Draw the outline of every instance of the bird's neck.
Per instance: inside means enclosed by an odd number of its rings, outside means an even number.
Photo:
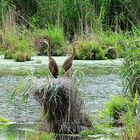
[[[72,46],[73,50],[73,52],[71,56],[74,58],[72,59],[74,59],[76,52],[75,48],[76,47]]]
[[[51,59],[51,48],[49,43],[48,50],[48,58]]]

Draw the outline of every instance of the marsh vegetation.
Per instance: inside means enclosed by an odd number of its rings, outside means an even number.
[[[0,0],[0,79],[0,102],[1,106],[0,113],[0,137],[15,140],[16,138],[29,140],[34,139],[38,140],[49,139],[81,139],[85,139],[96,136],[106,140],[109,135],[110,139],[131,140],[140,140],[140,97],[140,33],[139,29],[140,15],[139,1],[125,0],[98,0],[73,0],[69,1],[61,0],[9,0]],[[76,50],[76,53],[69,64],[70,68],[73,66],[74,70],[70,70],[67,76],[65,69],[62,68],[67,57],[72,51],[73,45]],[[50,67],[46,68],[46,64],[51,63],[49,56],[57,56],[53,61],[58,63],[59,70],[55,78],[50,70]],[[51,52],[48,56],[49,46],[41,41],[50,39]],[[73,135],[68,137],[64,135],[54,135],[57,133],[70,134],[78,133],[78,136]],[[21,124],[25,126],[21,128]],[[39,119],[38,117],[44,117]],[[11,132],[12,128],[14,132]]]

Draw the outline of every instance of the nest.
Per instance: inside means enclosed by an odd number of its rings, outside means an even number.
[[[88,118],[83,115],[82,110],[83,106],[83,102],[80,95],[79,94],[78,89],[76,85],[71,79],[65,78],[58,78],[56,79],[52,79],[46,82],[42,80],[41,81],[36,80],[36,82],[37,86],[39,82],[39,84],[38,89],[36,86],[36,89],[32,92],[34,96],[41,106],[43,111],[43,118],[40,124],[39,129],[39,130],[48,131],[46,132],[64,133],[71,134],[69,133],[75,134],[80,132],[80,131],[88,128],[91,127],[91,122]]]

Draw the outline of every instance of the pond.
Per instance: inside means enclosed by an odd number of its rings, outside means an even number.
[[[35,69],[41,69],[47,67],[47,57],[35,57],[34,56],[33,61],[23,63],[17,62],[12,61],[14,60],[5,60],[1,59],[0,62],[0,107],[1,105],[0,111],[0,115],[12,121],[12,125],[9,126],[11,127],[7,127],[0,132],[0,140],[4,140],[8,139],[8,137],[13,135],[14,133],[13,139],[25,139],[25,135],[24,131],[28,129],[29,130],[33,130],[36,128],[36,124],[40,118],[41,114],[40,107],[36,100],[32,97],[31,96],[27,104],[22,104],[21,100],[18,98],[13,102],[9,101],[9,96],[13,90],[18,84],[19,82],[25,78],[25,75],[31,72],[35,71]],[[82,89],[83,91],[83,97],[85,104],[85,110],[91,115],[92,115],[97,113],[99,109],[103,108],[103,103],[109,99],[110,95],[115,95],[121,93],[122,89],[123,89],[120,75],[119,74],[120,67],[122,63],[123,62],[119,59],[111,61],[110,60],[98,61],[86,61],[76,60],[75,59],[73,68],[76,69],[80,69],[85,73],[85,77]],[[59,66],[62,64],[65,58],[66,57],[55,57],[56,60]],[[106,140],[108,139],[107,137]]]

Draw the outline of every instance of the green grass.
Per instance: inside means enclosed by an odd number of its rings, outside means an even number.
[[[105,32],[99,33],[101,32],[96,32],[93,34],[85,35],[84,37],[80,37],[75,41],[76,51],[76,59],[91,60],[98,60],[111,59],[115,59],[122,56],[121,53],[120,48],[124,48],[123,47],[122,43],[123,45],[122,39],[123,41],[127,40],[127,37],[123,34],[116,33],[109,31],[111,32]]]
[[[26,62],[26,58],[29,57],[33,56],[35,52],[34,51],[32,47],[31,46],[31,42],[28,40],[29,38],[26,33],[23,32],[25,31],[19,30],[15,31],[11,30],[13,31],[7,30],[9,31],[3,32],[2,37],[3,41],[0,48],[1,52],[4,54],[6,59],[19,59],[20,56],[24,58]]]
[[[37,39],[42,38],[50,38],[51,41],[52,55],[60,56],[64,54],[64,44],[65,46],[64,33],[63,28],[58,27],[56,26],[50,25],[49,25],[47,30],[47,28],[45,29],[36,29],[33,31],[34,41],[35,44],[34,44],[40,55],[47,55],[47,46],[42,47],[44,46],[43,45],[39,47],[37,43]]]

